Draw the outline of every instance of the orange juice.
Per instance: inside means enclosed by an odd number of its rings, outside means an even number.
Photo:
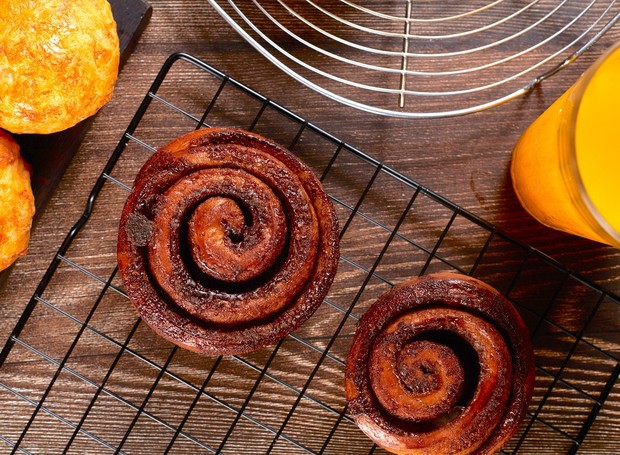
[[[620,43],[602,57],[563,95],[544,112],[523,134],[515,148],[511,165],[512,178],[515,191],[522,204],[534,217],[547,226],[601,242],[620,247]]]

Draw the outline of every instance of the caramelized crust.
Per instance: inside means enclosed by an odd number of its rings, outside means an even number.
[[[254,350],[281,339],[308,319],[322,302],[333,280],[339,256],[338,228],[334,210],[319,181],[308,168],[284,148],[260,136],[234,129],[213,128],[199,130],[177,139],[153,155],[139,172],[121,217],[118,241],[118,264],[127,293],[145,322],[166,339],[188,349],[211,355],[233,354]]]
[[[492,454],[502,447],[516,431],[526,412],[533,391],[534,375],[533,351],[527,329],[511,303],[489,286],[471,277],[445,273],[411,279],[382,295],[361,319],[347,360],[345,380],[345,391],[350,411],[359,427],[378,445],[394,453],[411,455]]]
[[[2,2],[0,9],[0,92],[0,127],[15,133],[32,133],[45,134],[63,130],[92,115],[110,99],[117,77],[120,53],[118,36],[110,5],[107,0],[11,0]]]
[[[26,253],[30,236],[30,231],[35,210],[34,198],[31,187],[29,167],[21,157],[18,145],[9,134],[0,129],[0,270],[4,270],[12,264],[17,258]]]

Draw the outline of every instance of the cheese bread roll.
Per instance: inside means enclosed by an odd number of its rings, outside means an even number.
[[[31,188],[29,167],[21,157],[18,145],[9,134],[0,129],[0,270],[3,270],[9,266],[20,256],[26,253],[29,240],[32,221],[35,211],[34,198]]]
[[[45,134],[64,130],[97,112],[111,98],[117,77],[119,61],[119,40],[110,5],[106,0],[0,0],[0,87],[0,127],[14,133],[30,133]]]

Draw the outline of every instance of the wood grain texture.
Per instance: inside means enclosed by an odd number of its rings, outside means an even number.
[[[299,444],[318,453],[331,432],[323,453],[369,454],[373,446],[348,417],[338,418],[345,405],[342,388],[343,364],[359,315],[390,285],[420,271],[427,258],[401,238],[393,240],[388,253],[360,296],[356,295],[366,276],[360,267],[371,268],[387,237],[384,231],[356,216],[343,238],[343,250],[357,264],[342,262],[326,304],[294,335],[305,343],[288,338],[272,358],[269,348],[238,358],[217,359],[177,350],[139,323],[125,350],[120,350],[137,323],[137,316],[124,297],[99,282],[63,263],[42,298],[58,309],[39,303],[23,332],[24,340],[49,358],[16,344],[0,372],[0,381],[32,400],[39,400],[78,333],[80,337],[48,397],[22,444],[34,453],[60,453],[67,445],[75,430],[49,413],[56,413],[76,425],[92,404],[82,429],[131,454],[163,453],[169,445],[175,454],[208,453],[222,447],[224,453],[264,453],[281,427],[284,438],[278,438],[271,453],[305,453]],[[529,96],[488,111],[457,118],[430,120],[406,120],[380,117],[346,108],[289,79],[245,42],[204,2],[196,0],[152,0],[153,16],[120,75],[114,98],[97,115],[41,217],[32,237],[29,254],[18,261],[0,292],[0,339],[6,340],[70,227],[81,216],[90,191],[164,60],[173,52],[186,50],[433,190],[614,293],[620,294],[620,251],[544,228],[521,209],[512,191],[508,174],[510,153],[521,132],[577,78],[607,46],[620,39],[620,29],[614,27],[592,49]],[[617,381],[604,386],[614,375],[620,353],[619,304],[571,278],[558,288],[562,273],[500,237],[494,238],[475,274],[504,292],[510,290],[534,336],[538,372],[531,413],[541,406],[538,420],[533,420],[518,453],[566,453],[572,446],[567,436],[576,437],[602,395],[609,395],[578,454],[616,453],[619,442],[620,395]],[[114,272],[117,218],[127,193],[107,184],[87,228],[76,238],[66,257],[105,280]],[[365,200],[363,209],[387,225],[394,226],[412,191],[382,173]],[[342,155],[324,181],[329,192],[354,205],[369,180],[369,169],[356,159]],[[423,196],[402,227],[404,234],[431,248],[450,213]],[[440,251],[451,261],[467,269],[488,234],[459,217]],[[9,391],[0,388],[0,436],[16,441],[35,407]],[[175,72],[165,93],[190,109],[199,108],[210,88],[196,71],[184,67]],[[156,108],[140,126],[139,135],[157,144],[193,126]],[[128,184],[147,155],[135,146],[115,169],[114,177]],[[290,141],[288,120],[268,113],[259,128],[283,143]],[[79,432],[68,453],[114,453],[108,447]],[[314,367],[343,317],[342,310],[357,298],[358,303],[317,371]],[[309,146],[299,150],[315,169],[323,169],[334,150],[322,155]],[[167,360],[169,364],[128,436],[124,436]],[[244,114],[230,102],[234,114],[214,113],[220,123]],[[306,143],[327,147],[319,138],[308,136]],[[519,443],[519,432],[506,448],[510,453]],[[336,209],[341,220],[351,212],[341,206]],[[80,332],[81,324],[94,308],[88,327]],[[9,446],[0,441],[0,452],[10,452]],[[434,262],[429,271],[442,269],[443,264]],[[520,279],[510,284],[523,263]],[[118,276],[111,283],[121,288]]]

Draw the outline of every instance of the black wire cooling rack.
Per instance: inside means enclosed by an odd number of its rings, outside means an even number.
[[[476,276],[500,290],[514,302],[531,330],[537,358],[537,377],[533,402],[519,431],[502,453],[576,453],[595,424],[602,406],[620,374],[618,350],[613,337],[618,333],[620,298],[575,275],[541,253],[506,236],[492,226],[206,64],[184,54],[175,54],[165,63],[93,189],[84,214],[68,234],[0,355],[0,407],[3,425],[0,431],[1,453],[51,453],[105,453],[350,454],[383,453],[359,431],[347,412],[343,391],[344,362],[357,320],[374,299],[393,284],[414,275],[440,271],[454,271]],[[116,268],[114,227],[137,170],[155,149],[189,130],[207,125],[236,126],[258,132],[286,145],[317,171],[333,201],[341,222],[341,258],[335,282],[323,305],[303,327],[274,346],[247,355],[216,358],[201,356],[170,345],[141,323],[123,290]],[[62,328],[49,333],[48,327]]]

